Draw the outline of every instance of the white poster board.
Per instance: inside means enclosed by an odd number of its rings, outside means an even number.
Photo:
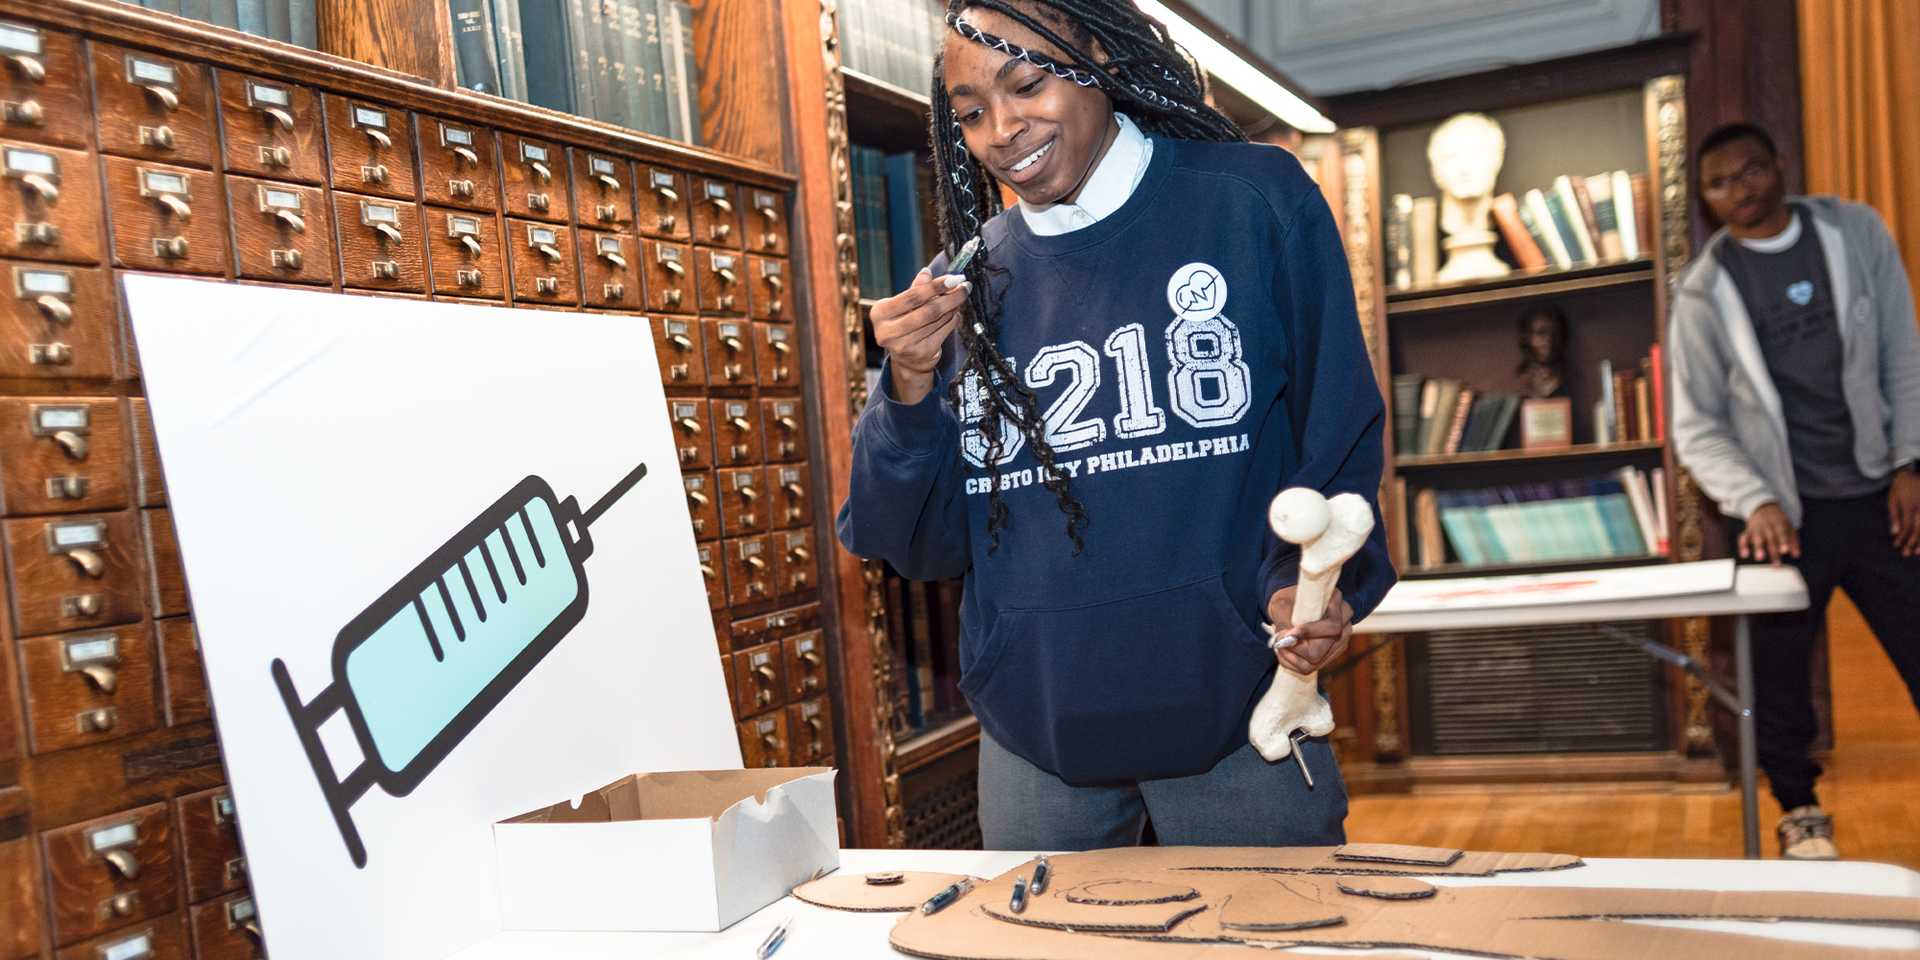
[[[1727,593],[1735,586],[1735,560],[1720,560],[1535,574],[1400,581],[1393,586],[1374,612],[1378,614],[1432,613],[1438,611],[1521,608]]]
[[[738,768],[741,764],[648,327],[643,318],[526,311],[129,275],[124,280],[223,748],[269,952],[276,960],[446,957],[499,932],[491,827],[496,820],[581,794],[631,772]]]

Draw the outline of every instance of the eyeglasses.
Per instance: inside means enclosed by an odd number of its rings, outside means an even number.
[[[1771,172],[1774,166],[1773,160],[1752,160],[1731,176],[1717,177],[1702,184],[1702,193],[1711,196],[1720,196],[1726,194],[1736,181],[1752,186],[1758,184],[1763,176]]]

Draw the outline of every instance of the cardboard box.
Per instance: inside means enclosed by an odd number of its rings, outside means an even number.
[[[832,768],[775,769],[656,773],[629,776],[586,795],[577,807],[566,801],[495,824],[494,833],[503,924],[506,929],[600,931],[718,931],[786,895],[796,885],[840,864]]]

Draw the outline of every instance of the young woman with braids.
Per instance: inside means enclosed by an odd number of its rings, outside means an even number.
[[[1317,786],[1309,790],[1292,760],[1269,766],[1247,743],[1247,717],[1276,670],[1261,621],[1289,625],[1298,553],[1267,530],[1266,505],[1287,485],[1375,496],[1381,475],[1383,406],[1362,342],[1343,251],[1327,206],[1296,160],[1282,149],[1248,144],[1230,121],[1208,106],[1192,65],[1131,0],[951,0],[943,52],[934,66],[932,137],[944,253],[905,290],[873,307],[875,335],[889,353],[882,385],[855,429],[850,495],[837,520],[845,546],[920,580],[964,575],[960,686],[981,722],[980,815],[988,848],[1066,850],[1139,843],[1148,819],[1162,844],[1329,844],[1343,840],[1346,797],[1330,747],[1318,739],[1301,745]],[[1298,628],[1278,659],[1304,673],[1329,662],[1394,580],[1379,529],[1347,566],[1325,619]],[[959,274],[945,268],[974,239],[981,247]],[[1001,183],[1021,202],[1001,210]]]

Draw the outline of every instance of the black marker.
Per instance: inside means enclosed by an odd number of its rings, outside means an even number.
[[[1012,913],[1018,914],[1023,912],[1027,903],[1028,884],[1026,878],[1015,878],[1013,885],[1009,908]]]
[[[963,879],[937,893],[921,905],[921,912],[925,915],[931,915],[938,912],[956,901],[973,886],[971,879]]]
[[[1049,879],[1049,865],[1045,856],[1040,856],[1034,870],[1033,878],[1029,888],[1030,892],[1036,896],[1044,893]]]

